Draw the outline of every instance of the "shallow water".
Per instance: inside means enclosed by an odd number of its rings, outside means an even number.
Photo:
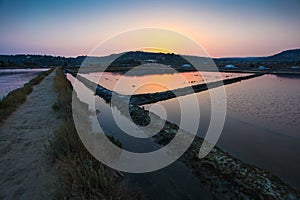
[[[300,188],[300,103],[300,77],[288,76],[266,75],[225,86],[227,97],[227,112],[225,124],[220,138],[217,145],[234,156],[246,162],[270,171],[294,187]],[[205,136],[209,124],[211,113],[211,104],[209,92],[207,91],[196,94],[200,107],[200,116],[199,129],[197,133],[201,138]],[[168,120],[177,124],[180,124],[180,109],[177,98],[155,103],[163,106],[166,110]],[[161,111],[152,109],[156,114],[162,116]],[[178,98],[184,98],[188,102],[191,95]],[[189,132],[189,125],[183,128]],[[151,105],[146,105],[145,108],[150,109]],[[192,118],[187,121],[195,123]]]
[[[224,72],[220,73],[212,72],[188,72],[168,74],[142,74],[138,71],[136,72],[132,72],[132,74],[122,74],[107,72],[102,72],[82,74],[81,75],[94,82],[96,82],[102,86],[108,89],[119,93],[128,95],[133,94],[141,94],[159,92],[163,91],[172,90],[179,88],[200,84],[207,82],[211,82],[226,79],[250,75],[249,73],[230,73]]]
[[[40,72],[48,70],[49,69],[4,69],[0,70],[0,99],[7,95],[9,92],[13,90],[21,87],[27,82],[36,76]]]

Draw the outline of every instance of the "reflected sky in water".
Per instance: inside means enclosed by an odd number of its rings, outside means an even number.
[[[0,70],[0,99],[6,96],[9,92],[13,90],[21,87],[27,82],[36,76],[40,72],[48,70],[49,69],[2,69],[4,70]]]
[[[125,76],[121,74],[108,72],[98,72],[96,73],[81,74],[81,75],[94,82],[98,83],[102,86],[113,91],[123,94],[141,94],[159,92],[195,85],[200,84],[207,82],[211,82],[221,80],[237,77],[251,75],[248,73],[230,73],[224,72],[220,73],[212,72],[190,72],[167,74],[151,74],[135,76]]]

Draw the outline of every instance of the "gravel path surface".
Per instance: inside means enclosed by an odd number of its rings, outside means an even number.
[[[53,88],[55,70],[38,85],[34,86],[33,91],[27,98],[26,102],[22,105],[4,121],[0,125],[0,199],[48,199],[51,191],[54,188],[55,172],[54,168],[45,155],[45,145],[55,129],[58,128],[59,120],[52,108],[52,106],[56,100],[57,95]]]

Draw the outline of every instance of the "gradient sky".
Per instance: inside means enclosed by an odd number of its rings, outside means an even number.
[[[287,49],[300,48],[300,0],[253,0],[248,2],[239,0],[221,0],[201,1],[197,0],[179,1],[175,0],[169,1],[136,1],[132,0],[120,1],[90,1],[58,0],[47,1],[19,0],[0,0],[0,54],[46,54],[66,56],[86,55],[96,46],[107,39],[122,32],[140,28],[149,27],[163,28],[173,30],[188,36],[204,47],[210,56],[215,57],[256,56],[270,55]],[[107,54],[114,53],[113,50],[107,50]]]

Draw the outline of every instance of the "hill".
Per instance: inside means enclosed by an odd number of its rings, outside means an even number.
[[[59,56],[43,55],[0,55],[0,68],[18,68],[23,67],[27,68],[57,66],[75,66],[79,67],[83,62],[87,66],[105,66],[110,64],[109,68],[128,68],[147,63],[157,63],[170,66],[176,68],[184,68],[187,70],[193,66],[195,66],[200,63],[202,68],[205,70],[209,70],[211,65],[211,59],[209,58],[194,56],[185,56],[183,57],[179,55],[171,53],[166,54],[164,53],[154,53],[138,51],[128,52],[120,54],[114,54],[102,57],[91,57],[84,56],[70,57],[68,58]],[[270,56],[262,57],[252,57],[218,58],[213,58],[213,60],[218,67],[221,68],[228,64],[237,66],[241,69],[249,70],[262,65],[275,70],[284,70],[289,68],[292,66],[300,66],[300,49],[291,49]],[[190,63],[184,58],[189,58]]]
[[[271,56],[266,57],[265,59],[269,61],[286,62],[300,62],[300,49],[293,49],[291,50],[287,50]]]
[[[300,49],[292,49],[290,50],[286,50],[276,54],[270,56],[260,57],[239,57],[221,58],[214,58],[214,60],[219,61],[235,61],[233,62],[242,61],[250,61],[254,62],[259,61],[263,62],[265,61],[284,62],[300,62]]]
[[[22,54],[20,55],[0,55],[0,68],[16,68],[23,67],[32,68],[39,67],[60,66],[68,66],[72,65],[72,66],[76,65],[80,66],[80,65],[83,61],[85,58],[85,56],[79,56],[75,58],[67,58],[59,56],[43,55],[28,55]]]

